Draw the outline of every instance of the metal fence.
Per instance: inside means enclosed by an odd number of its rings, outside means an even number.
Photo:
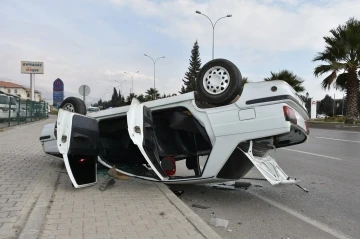
[[[43,101],[39,102],[28,100],[22,99],[18,97],[0,92],[0,128],[8,127],[40,120],[43,119],[48,118],[49,114],[49,104]]]

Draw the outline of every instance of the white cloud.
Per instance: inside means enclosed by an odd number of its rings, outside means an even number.
[[[196,9],[207,15],[214,21],[219,18],[228,14],[232,14],[232,18],[227,18],[220,20],[215,28],[216,42],[217,47],[224,45],[239,49],[250,48],[254,50],[271,51],[284,51],[304,49],[310,49],[319,50],[323,45],[323,36],[328,34],[329,30],[344,22],[350,17],[357,14],[360,7],[360,1],[356,0],[328,1],[318,6],[315,1],[301,2],[296,0],[256,1],[211,0],[204,3],[198,3],[190,1],[177,0],[162,2],[157,2],[146,0],[127,1],[123,0],[109,0],[122,7],[128,7],[137,15],[152,17],[162,19],[163,26],[154,26],[154,29],[171,37],[193,42],[195,35],[203,43],[210,45],[212,41],[212,29],[209,20],[202,16],[194,13]],[[279,3],[284,3],[293,7],[291,11]]]

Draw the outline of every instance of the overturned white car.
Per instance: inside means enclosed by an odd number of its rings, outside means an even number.
[[[135,97],[130,105],[92,113],[86,116],[86,107],[80,99],[71,97],[63,101],[56,123],[45,126],[41,134],[40,140],[46,153],[63,158],[70,178],[75,188],[90,186],[97,182],[97,162],[109,168],[115,165],[118,172],[134,177],[171,184],[180,183],[204,183],[230,181],[241,179],[254,165],[272,185],[286,184],[297,182],[285,174],[273,158],[268,155],[269,150],[306,142],[309,132],[306,122],[308,115],[303,103],[292,88],[285,81],[271,81],[245,84],[240,96],[242,77],[237,67],[229,61],[222,59],[214,59],[203,66],[197,80],[197,91],[172,97],[141,103]],[[180,174],[178,168],[181,163],[189,173]]]

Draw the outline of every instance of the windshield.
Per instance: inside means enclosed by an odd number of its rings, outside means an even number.
[[[97,112],[101,110],[98,108],[87,108],[87,111],[90,112]]]
[[[9,104],[9,97],[5,95],[0,95],[0,104]]]
[[[11,105],[16,105],[16,101],[15,98],[11,97],[10,98]]]

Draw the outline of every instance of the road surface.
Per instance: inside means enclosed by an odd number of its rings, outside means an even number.
[[[311,135],[308,142],[300,145],[277,150],[277,162],[290,177],[300,179],[300,185],[309,190],[308,194],[294,185],[288,185],[284,187],[272,187],[267,181],[259,180],[243,180],[263,187],[252,186],[247,189],[237,189],[233,191],[214,189],[208,185],[173,185],[171,189],[181,189],[185,191],[181,198],[186,203],[202,218],[209,223],[212,216],[229,220],[228,228],[214,227],[217,232],[224,238],[359,238],[360,230],[360,132],[356,132],[336,130],[311,129]],[[245,177],[252,178],[263,178],[256,169],[252,169]],[[202,209],[191,207],[193,203],[211,207],[207,209]]]

